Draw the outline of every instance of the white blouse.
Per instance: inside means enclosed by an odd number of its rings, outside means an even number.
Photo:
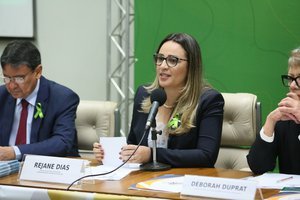
[[[157,134],[157,138],[156,145],[158,148],[168,148],[168,139],[169,135],[166,132],[166,124],[162,123],[159,119],[158,114],[156,117],[156,130],[158,131],[162,131],[162,133],[161,135]],[[153,130],[152,126],[149,131],[148,138],[148,147],[149,147],[153,148],[153,144],[151,131]]]

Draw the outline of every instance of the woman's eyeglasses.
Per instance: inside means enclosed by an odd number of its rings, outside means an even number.
[[[156,65],[160,66],[163,62],[165,60],[168,67],[175,67],[178,63],[180,61],[189,61],[186,59],[178,58],[178,57],[171,55],[170,55],[166,57],[165,57],[161,54],[154,54],[153,57],[154,57],[154,61]]]
[[[298,88],[300,88],[300,76],[295,77],[295,78],[288,75],[282,75],[281,78],[282,78],[282,82],[285,87],[290,87],[291,84],[294,80]]]

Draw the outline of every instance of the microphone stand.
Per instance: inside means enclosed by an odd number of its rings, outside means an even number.
[[[157,140],[157,134],[162,134],[162,131],[157,131],[156,128],[156,120],[154,119],[151,125],[152,128],[151,133],[151,137],[153,145],[153,153],[152,158],[153,156],[153,161],[149,163],[147,163],[140,165],[140,169],[142,170],[151,171],[158,171],[167,170],[171,168],[171,166],[163,163],[157,162],[156,158]]]

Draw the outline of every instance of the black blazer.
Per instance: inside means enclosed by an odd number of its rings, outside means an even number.
[[[223,117],[224,98],[217,90],[209,89],[202,94],[197,111],[195,125],[189,132],[181,135],[169,135],[168,148],[157,148],[157,161],[163,163],[171,165],[173,167],[214,167],[219,151],[221,138]],[[134,101],[133,113],[130,131],[127,140],[128,144],[138,144],[142,137],[147,119],[148,113],[140,112],[143,99],[149,96],[149,95],[143,86],[140,86],[136,93]],[[148,133],[147,132],[142,142],[142,145],[147,146]]]
[[[279,165],[279,169],[280,173],[292,174],[296,174],[300,175],[300,155],[299,157],[300,149],[300,142],[299,138],[300,132],[300,125],[295,123],[294,121],[280,121],[276,123],[274,134],[274,140],[271,144],[261,139],[260,135],[257,135],[256,139],[251,148],[247,157],[248,162],[249,166],[254,173],[259,174],[274,170],[276,165],[276,161],[278,158]]]

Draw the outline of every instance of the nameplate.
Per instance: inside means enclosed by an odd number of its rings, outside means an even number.
[[[182,190],[180,195],[198,196],[215,198],[228,199],[255,199],[256,188],[257,182],[245,180],[225,178],[209,177],[205,176],[185,175]]]
[[[80,159],[76,159],[59,157],[46,156],[30,155],[26,155],[25,160],[22,167],[19,178],[21,180],[48,182],[58,183],[69,184],[76,180],[84,175],[84,160]]]

